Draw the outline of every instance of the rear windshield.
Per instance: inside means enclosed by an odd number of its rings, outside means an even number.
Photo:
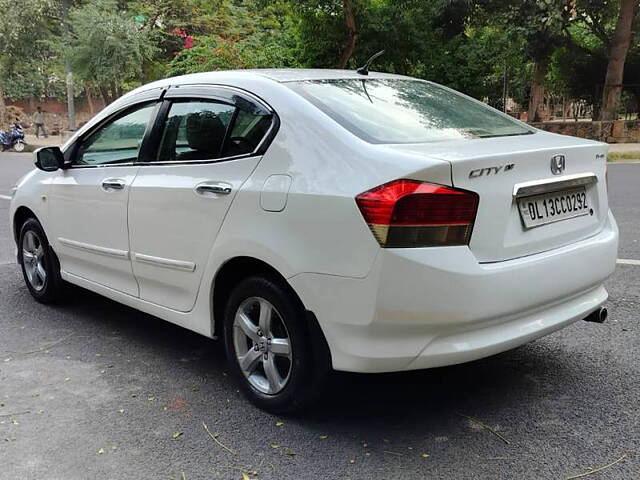
[[[290,82],[286,85],[310,101],[344,127],[369,143],[419,143],[446,139],[508,136],[530,134],[532,130],[489,107],[452,91],[428,82],[415,80],[393,79],[336,79],[330,80]]]

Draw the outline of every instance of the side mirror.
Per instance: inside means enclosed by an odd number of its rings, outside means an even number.
[[[64,167],[64,157],[62,152],[59,147],[55,146],[56,147],[45,147],[37,149],[34,153],[36,158],[35,165],[38,169],[49,172],[55,171]]]

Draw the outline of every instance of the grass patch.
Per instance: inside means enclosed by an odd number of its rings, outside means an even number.
[[[640,150],[636,151],[618,152],[610,152],[608,155],[608,162],[621,162],[640,161]]]

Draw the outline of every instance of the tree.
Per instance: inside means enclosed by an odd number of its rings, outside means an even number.
[[[246,68],[289,67],[300,67],[295,26],[292,23],[286,4],[277,2],[245,1],[238,5],[227,3],[220,4],[219,9],[209,12],[217,19],[209,25],[201,22],[199,31],[207,34],[193,36],[192,45],[182,44],[175,53],[175,58],[168,64],[167,73],[173,75],[215,70]],[[182,37],[187,34],[187,30],[180,29],[174,33]]]
[[[606,82],[604,105],[617,105],[620,91],[614,87],[632,77],[640,62],[640,46],[633,42],[633,23],[628,21],[629,4],[635,8],[632,17],[637,17],[637,0],[347,0],[24,0],[18,10],[9,0],[0,1],[0,111],[3,97],[20,98],[53,94],[62,98],[69,64],[77,87],[69,90],[68,99],[84,89],[90,104],[94,93],[108,102],[128,89],[164,76],[207,70],[264,67],[329,67],[352,68],[365,62],[371,55],[384,48],[387,53],[375,61],[374,69],[424,78],[445,84],[501,108],[506,85],[510,96],[523,105],[529,100],[530,121],[540,120],[540,104],[552,95],[570,95],[594,104],[596,83]],[[64,22],[64,5],[70,5],[68,22]]]
[[[106,101],[112,101],[122,94],[127,87],[139,84],[143,74],[143,67],[158,51],[157,45],[158,39],[156,32],[144,28],[134,20],[130,12],[118,10],[110,1],[101,3],[90,3],[73,10],[70,15],[72,42],[66,53],[69,57],[74,71],[85,84],[95,86]]]
[[[574,100],[579,100],[592,105],[598,102],[596,84],[600,79],[604,78],[607,63],[605,48],[601,40],[593,34],[584,22],[576,22],[569,28],[570,36],[568,42],[556,50],[552,56],[549,74],[547,78],[547,84],[553,92]]]
[[[356,0],[290,0],[286,3],[296,20],[296,33],[301,46],[301,62],[316,67],[346,68],[355,52],[360,34],[358,27],[362,18],[367,16],[365,10],[370,9],[375,9],[377,5],[386,4],[386,1]]]
[[[533,63],[530,87],[528,114],[529,121],[538,121],[543,120],[541,108],[545,92],[545,80],[549,70],[549,66],[553,52],[565,43],[568,36],[567,30],[574,17],[572,7],[573,0],[520,0],[511,2],[497,6],[498,19],[514,39],[522,39],[526,45],[524,53],[526,58],[530,59]]]
[[[343,6],[346,35],[345,44],[339,59],[337,67],[342,69],[346,68],[348,62],[354,52],[358,35],[356,24],[354,9],[353,0],[343,0]]]
[[[621,97],[625,63],[626,58],[633,35],[633,28],[640,5],[637,0],[620,0],[620,6],[618,16],[614,33],[609,45],[608,52],[608,63],[603,92],[601,114],[601,120],[614,120],[618,118],[618,109]]]
[[[39,94],[43,92],[48,82],[47,78],[51,64],[49,50],[44,42],[46,38],[57,32],[55,23],[50,16],[50,12],[54,7],[53,0],[24,0],[17,9],[14,1],[8,0],[0,0],[0,68],[0,126],[5,123],[5,97],[14,98],[24,93]],[[32,68],[26,68],[28,64]]]
[[[68,121],[69,130],[75,130],[76,128],[75,107],[73,74],[70,61],[68,57],[64,58],[67,93]],[[63,38],[65,42],[70,42],[69,11],[71,4],[71,0],[61,0],[61,9],[62,17],[61,21],[63,32]]]

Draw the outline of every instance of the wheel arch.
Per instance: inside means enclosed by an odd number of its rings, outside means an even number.
[[[13,227],[13,234],[16,244],[18,243],[20,232],[21,227],[29,218],[33,218],[40,222],[36,214],[29,208],[25,206],[21,206],[16,209],[14,214],[12,223]]]
[[[264,275],[276,277],[284,286],[285,284],[304,308],[304,306],[299,296],[283,275],[275,268],[268,263],[255,257],[247,256],[236,256],[224,262],[216,272],[212,286],[211,304],[212,312],[212,330],[215,335],[221,334],[221,328],[225,305],[229,294],[238,283],[252,275]]]
[[[305,312],[305,319],[308,332],[311,337],[316,340],[311,343],[313,349],[316,362],[326,362],[329,367],[332,363],[330,349],[323,331],[314,313],[306,308],[301,298],[285,277],[275,268],[265,261],[249,256],[236,256],[223,263],[216,273],[213,281],[211,298],[212,326],[213,334],[222,337],[224,311],[226,300],[234,287],[242,280],[253,275],[266,275],[275,277],[289,290]]]

